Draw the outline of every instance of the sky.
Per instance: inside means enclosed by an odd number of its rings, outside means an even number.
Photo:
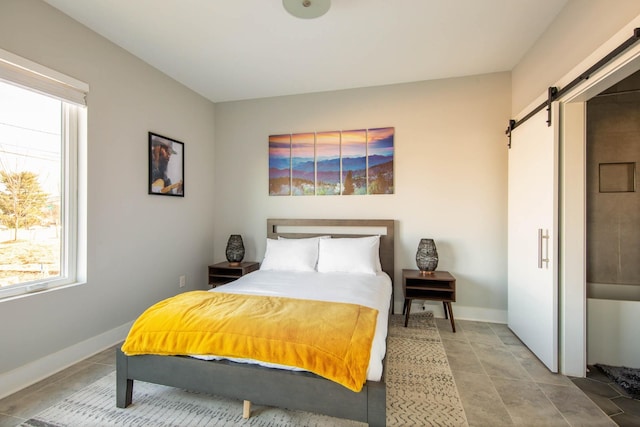
[[[320,161],[328,159],[334,159],[340,157],[340,131],[335,131],[333,132],[319,132],[317,135],[317,144],[316,146],[317,160]]]
[[[59,100],[11,85],[0,81],[0,169],[11,173],[27,171],[34,172],[39,175],[39,181],[44,191],[51,194],[60,194],[61,125],[61,110],[62,104]]]
[[[368,151],[369,155],[376,155],[389,156],[393,155],[394,145],[394,138],[395,128],[391,127],[386,128],[368,129],[367,139],[368,137]]]
[[[394,149],[394,137],[395,129],[391,127],[383,128],[365,129],[342,131],[319,132],[316,134],[315,153],[317,161],[342,157],[361,157],[367,154],[372,155],[392,156]],[[269,136],[269,158],[309,157],[313,157],[314,147],[314,133],[291,134]]]

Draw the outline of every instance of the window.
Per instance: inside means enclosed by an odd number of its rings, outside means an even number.
[[[77,266],[85,264],[78,262],[79,246],[78,150],[85,138],[83,133],[86,128],[86,110],[84,102],[88,87],[83,83],[0,49],[0,299],[74,283],[82,278]]]

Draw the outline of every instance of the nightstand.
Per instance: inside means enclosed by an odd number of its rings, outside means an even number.
[[[445,317],[450,319],[453,332],[455,333],[455,326],[453,313],[451,303],[456,301],[456,279],[449,272],[443,271],[435,271],[425,274],[417,270],[403,269],[402,282],[403,283],[404,303],[403,313],[405,313],[405,327],[408,325],[412,299],[425,300],[442,301],[444,309]]]
[[[259,262],[242,262],[236,266],[226,262],[221,262],[216,264],[208,266],[208,283],[212,288],[226,284],[254,271],[259,269]]]

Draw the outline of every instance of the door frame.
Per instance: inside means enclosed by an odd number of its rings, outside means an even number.
[[[561,116],[560,154],[559,227],[559,366],[561,374],[582,377],[586,377],[587,351],[586,307],[587,303],[586,282],[586,102],[596,95],[612,85],[622,80],[640,69],[640,44],[636,44],[573,89],[560,100]],[[627,38],[640,23],[639,16],[598,49],[582,63],[595,63],[594,58],[602,57]],[[562,80],[567,82],[574,78],[567,76]]]

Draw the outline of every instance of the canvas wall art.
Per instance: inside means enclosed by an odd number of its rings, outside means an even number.
[[[394,168],[394,145],[395,127],[380,128],[270,135],[269,140],[269,195],[280,195],[302,196],[307,195],[345,195],[394,194],[393,172]]]
[[[367,133],[367,148],[368,160],[367,165],[368,169],[367,176],[367,190],[368,194],[389,194],[393,193],[393,168],[394,146],[394,128],[379,128],[377,129],[369,129]]]
[[[293,195],[315,195],[315,149],[314,145],[316,136],[312,133],[291,134],[291,190]]]
[[[269,139],[269,194],[274,196],[281,195],[291,195],[291,135],[271,135]]]
[[[341,194],[341,183],[340,150],[341,132],[335,131],[333,132],[322,132],[316,133],[315,144],[317,169],[316,178],[316,194],[321,195],[337,195]]]

